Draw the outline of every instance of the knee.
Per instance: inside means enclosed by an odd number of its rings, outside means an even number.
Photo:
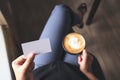
[[[67,5],[63,4],[58,4],[54,7],[59,7],[62,8],[60,7],[64,8],[69,7]]]
[[[62,10],[66,10],[71,11],[70,7],[64,4],[59,4],[54,7],[57,9]]]

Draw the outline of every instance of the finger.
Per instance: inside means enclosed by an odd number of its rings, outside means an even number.
[[[79,64],[82,60],[82,58],[80,54],[78,57],[78,62]]]
[[[81,56],[82,60],[81,62],[83,63],[87,63],[86,62],[88,58],[88,55],[86,50],[84,49]]]
[[[86,53],[85,49],[83,50],[81,55],[79,55],[79,58],[81,58],[80,61],[83,59],[85,58],[83,57],[87,54]]]
[[[80,54],[78,57],[79,61],[82,61],[82,58]]]
[[[88,54],[89,53],[85,50],[87,49],[84,49],[82,54],[84,58],[87,58]]]
[[[93,61],[93,56],[88,52],[86,51],[88,50],[84,50],[83,52],[84,60],[87,61],[87,59],[91,61]]]
[[[26,58],[24,55],[22,55],[20,56],[13,61],[12,64],[13,65],[21,65],[25,62]]]
[[[35,55],[36,54],[31,53],[30,56],[29,54],[23,66],[25,70],[28,70],[34,59]]]
[[[33,61],[32,65],[31,70],[33,70],[35,66],[35,63]]]
[[[30,66],[28,71],[31,72],[32,72],[33,68],[34,70],[35,63],[33,61]]]

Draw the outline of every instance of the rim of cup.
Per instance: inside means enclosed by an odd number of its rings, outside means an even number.
[[[84,50],[86,46],[86,42],[84,37],[79,33],[75,32],[71,32],[73,33],[69,33],[66,35],[65,36],[62,42],[63,49],[68,53],[74,55],[79,54]],[[73,52],[73,53],[69,51],[67,50],[66,49],[64,45],[64,41],[67,36],[71,34],[75,34],[80,35],[80,36],[82,39],[84,43],[83,42],[84,45],[82,49],[78,52],[74,52],[76,53]]]

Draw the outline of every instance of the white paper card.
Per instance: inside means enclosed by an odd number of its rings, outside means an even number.
[[[30,53],[32,52],[36,54],[45,53],[51,52],[51,47],[49,39],[42,39],[38,40],[25,43],[20,44],[22,45],[22,49],[25,56],[26,56]]]

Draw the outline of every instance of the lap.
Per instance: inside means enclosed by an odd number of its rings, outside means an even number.
[[[52,12],[52,13],[46,24],[44,29],[43,30],[42,35],[41,33],[40,39],[42,39],[49,38],[50,40],[52,51],[53,52],[37,55],[36,56],[34,62],[35,60],[35,67],[37,67],[45,65],[51,62],[55,61],[56,56],[59,54],[62,54],[59,52],[63,50],[62,45],[62,41],[65,35],[66,33],[67,35],[68,30],[71,29],[71,12],[70,14],[69,9],[65,8],[64,5],[59,5],[61,6],[56,6]]]
[[[34,62],[35,62],[35,68],[37,68],[44,65],[48,64],[55,61],[58,56],[62,57],[61,56],[63,51],[62,45],[62,41],[65,35],[69,33],[72,29],[72,26],[75,24],[79,23],[79,21],[70,8],[65,5],[57,5],[53,10],[44,28],[40,37],[40,39],[42,39],[49,38],[50,40],[52,51],[53,52],[42,54],[36,55]],[[68,54],[66,54],[64,59],[65,59],[64,61],[69,63],[72,62],[71,64],[75,63],[76,65],[76,57]],[[70,59],[73,58],[75,59]],[[70,61],[73,60],[75,61]]]

